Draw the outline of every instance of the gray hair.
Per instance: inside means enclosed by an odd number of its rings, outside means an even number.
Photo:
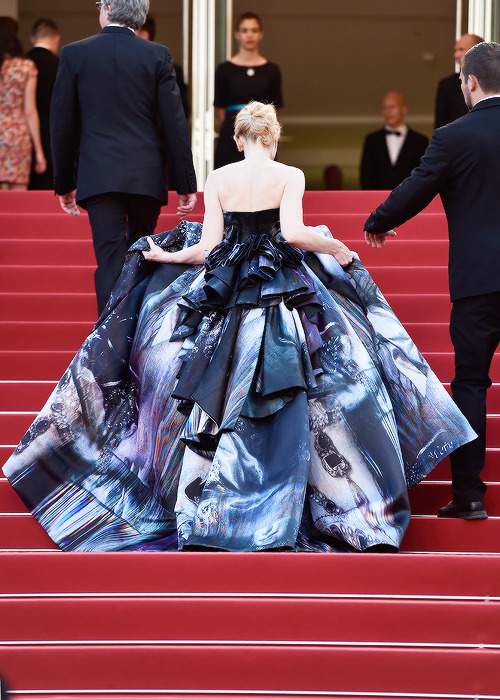
[[[111,8],[108,15],[110,22],[124,25],[133,29],[138,29],[144,25],[149,8],[149,0],[106,0],[105,4]]]

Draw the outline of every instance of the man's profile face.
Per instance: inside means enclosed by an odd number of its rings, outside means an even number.
[[[466,52],[476,44],[470,35],[464,35],[456,41],[454,48],[454,57],[460,67],[461,67],[463,58]]]

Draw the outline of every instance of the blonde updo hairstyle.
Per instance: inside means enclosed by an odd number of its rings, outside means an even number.
[[[237,115],[235,120],[234,135],[249,141],[260,141],[263,146],[267,148],[274,146],[279,140],[281,133],[281,126],[277,119],[276,110],[273,105],[268,105],[253,100],[240,110]]]

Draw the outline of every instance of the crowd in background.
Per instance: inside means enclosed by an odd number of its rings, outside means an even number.
[[[52,19],[40,18],[34,23],[30,38],[32,47],[25,55],[18,34],[18,22],[10,17],[0,17],[0,187],[11,189],[53,189],[53,177],[50,140],[50,103],[59,63],[58,53],[61,35],[58,26]],[[239,152],[232,137],[235,116],[240,108],[251,100],[272,103],[278,110],[284,106],[280,67],[260,54],[260,44],[264,36],[262,19],[252,11],[239,16],[235,26],[236,53],[216,69],[214,105],[219,132],[216,139],[214,163],[216,168],[241,159],[244,155]],[[363,144],[360,165],[360,188],[371,190],[391,190],[406,178],[418,164],[428,144],[428,138],[406,124],[408,108],[405,96],[400,92],[389,90],[382,98],[383,127],[367,135]],[[468,112],[460,88],[459,73],[454,73],[438,82],[435,105],[435,127],[441,127]],[[325,189],[342,189],[343,173],[338,164],[325,167],[323,179]],[[483,40],[479,36],[466,34],[455,42],[454,57],[459,67],[466,50]],[[181,65],[173,63],[186,118],[190,115],[188,89]],[[155,40],[156,22],[149,14],[145,23],[136,33],[151,41]],[[174,171],[168,167],[169,189],[176,189]]]

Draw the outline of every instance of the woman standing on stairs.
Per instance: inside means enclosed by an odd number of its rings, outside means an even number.
[[[39,174],[45,172],[47,166],[41,142],[39,118],[36,106],[37,69],[33,61],[23,58],[24,53],[17,35],[18,27],[17,21],[10,17],[0,17],[0,185],[6,184],[9,189],[23,190],[27,189],[30,177],[32,158],[32,143],[35,155],[35,171]]]
[[[323,227],[307,228],[302,220],[303,172],[274,161],[280,130],[274,107],[252,102],[237,115],[234,137],[246,160],[214,171],[206,181],[204,225],[182,221],[175,229],[138,242],[132,248],[105,313],[83,345],[48,402],[4,468],[5,475],[55,542],[66,550],[162,550],[200,548],[236,551],[280,549],[299,551],[397,551],[410,518],[407,488],[421,480],[449,453],[475,436],[411,341],[357,257]]]
[[[269,61],[260,54],[259,47],[264,35],[261,18],[252,12],[246,12],[238,18],[234,35],[238,45],[238,51],[231,59],[218,65],[215,75],[215,95],[214,104],[220,127],[215,153],[215,169],[244,159],[243,153],[239,152],[233,139],[234,125],[237,113],[243,106],[252,100],[256,100],[273,105],[278,109],[283,107],[281,80],[281,73],[278,65]]]

